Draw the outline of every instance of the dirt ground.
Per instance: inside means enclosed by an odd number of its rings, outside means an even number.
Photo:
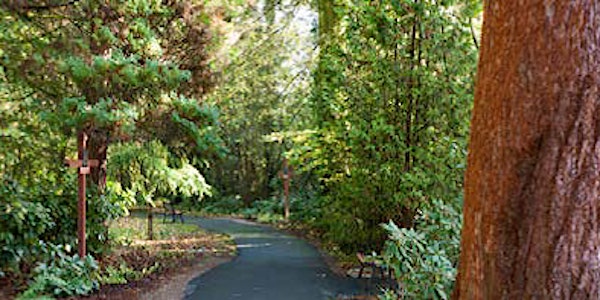
[[[109,285],[103,286],[97,293],[86,297],[70,298],[80,300],[98,300],[102,299],[117,300],[131,300],[135,299],[154,300],[170,300],[183,299],[186,286],[190,280],[215,267],[232,259],[232,256],[205,256],[190,261],[184,262],[178,267],[174,267],[167,271],[135,282],[123,285]]]
[[[182,299],[188,281],[197,276],[221,264],[230,260],[235,256],[236,248],[228,236],[207,232],[202,230],[187,236],[180,236],[176,238],[156,241],[144,241],[123,249],[121,253],[117,252],[113,255],[106,258],[102,264],[117,266],[124,261],[129,266],[137,270],[147,269],[158,263],[161,267],[158,271],[136,281],[120,285],[105,285],[97,292],[89,296],[68,298],[75,300],[93,300],[97,299],[124,300],[142,299],[161,300]]]

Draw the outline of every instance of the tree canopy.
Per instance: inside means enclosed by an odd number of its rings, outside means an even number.
[[[62,166],[63,160],[74,153],[77,132],[86,132],[89,137],[90,158],[106,160],[109,144],[124,143],[132,147],[150,142],[147,155],[154,166],[169,174],[142,173],[149,181],[144,191],[148,193],[164,186],[187,195],[204,195],[209,189],[195,166],[189,164],[193,153],[219,152],[219,139],[211,135],[211,127],[217,122],[212,109],[198,100],[211,88],[211,71],[208,65],[208,46],[211,40],[207,24],[200,21],[205,12],[200,5],[185,1],[172,1],[165,3],[158,1],[10,1],[0,4],[0,74],[2,97],[0,101],[1,154],[2,198],[2,243],[0,258],[5,269],[16,271],[36,260],[40,240],[60,244],[74,242],[74,175]],[[91,190],[88,220],[92,253],[100,252],[106,243],[106,221],[121,215],[126,207],[114,194],[104,191],[106,168],[94,168],[90,182],[98,187]],[[167,165],[166,156],[172,156],[184,163],[177,167]],[[140,191],[138,177],[127,185],[135,193]],[[156,184],[168,177],[166,185]],[[119,166],[117,154],[113,167]],[[109,176],[108,182],[120,180]]]

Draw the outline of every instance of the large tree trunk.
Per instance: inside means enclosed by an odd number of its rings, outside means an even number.
[[[526,0],[486,0],[482,45],[472,124],[465,189],[464,224],[458,278],[453,298],[468,299],[600,299],[600,198],[600,92],[600,4],[595,0]]]
[[[88,145],[88,151],[90,159],[98,159],[101,164],[98,168],[92,168],[91,173],[90,180],[96,187],[98,191],[98,194],[103,194],[105,190],[106,186],[107,164],[107,152],[109,144],[109,135],[108,130],[105,129],[101,130],[88,130],[87,133],[89,138]]]

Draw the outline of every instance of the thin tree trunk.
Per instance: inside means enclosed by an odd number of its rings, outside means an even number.
[[[411,170],[412,138],[412,120],[414,99],[415,79],[415,72],[416,66],[419,62],[415,60],[416,56],[417,32],[417,28],[419,20],[415,12],[415,14],[411,31],[411,47],[409,53],[409,58],[410,70],[407,94],[408,101],[405,118],[405,143],[404,172],[408,172]],[[419,0],[415,0],[416,4]]]
[[[600,91],[600,5],[594,0],[555,1],[527,0],[486,1],[484,24],[465,186],[464,222],[458,278],[453,297],[459,299],[600,299]]]

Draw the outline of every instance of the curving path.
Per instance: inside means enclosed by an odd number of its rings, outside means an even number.
[[[186,299],[217,300],[238,299],[275,300],[284,299],[288,300],[337,299],[360,294],[361,288],[358,280],[333,274],[326,265],[319,253],[314,247],[302,240],[280,232],[269,227],[241,220],[231,219],[218,219],[188,218],[189,223],[194,223],[205,229],[231,235],[237,244],[239,255],[232,261],[221,265],[190,281],[185,289]]]

